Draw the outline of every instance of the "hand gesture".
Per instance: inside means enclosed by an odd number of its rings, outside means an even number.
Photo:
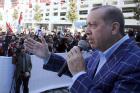
[[[47,58],[50,54],[50,52],[48,48],[48,45],[43,37],[41,39],[41,43],[36,41],[31,38],[27,38],[25,41],[24,46],[25,44],[25,49],[31,53],[32,53],[38,56],[39,57],[43,58],[43,59]]]

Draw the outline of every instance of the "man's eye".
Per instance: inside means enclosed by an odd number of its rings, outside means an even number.
[[[97,26],[97,24],[89,24],[90,27],[96,28]]]

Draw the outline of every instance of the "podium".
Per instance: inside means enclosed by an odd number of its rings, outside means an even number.
[[[15,67],[14,63],[13,65],[12,62],[12,57],[10,57],[0,56],[0,93],[10,93],[11,86],[12,84],[13,78]]]

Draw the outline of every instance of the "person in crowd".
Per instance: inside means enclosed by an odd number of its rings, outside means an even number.
[[[140,49],[137,45],[136,42],[127,35],[124,34],[124,18],[122,13],[121,10],[114,6],[107,5],[105,6],[101,6],[92,8],[88,15],[87,20],[87,27],[85,32],[87,36],[88,41],[93,49],[92,56],[90,56],[89,60],[85,61],[80,50],[78,46],[74,46],[67,54],[67,58],[66,60],[63,58],[57,55],[50,52],[49,52],[47,44],[46,44],[44,39],[42,37],[42,43],[37,42],[30,38],[26,39],[25,46],[27,50],[44,59],[44,68],[47,69],[54,71],[59,71],[59,70],[62,66],[63,63],[67,61],[69,72],[68,71],[65,73],[71,73],[73,77],[72,76],[73,81],[72,85],[70,87],[70,92],[73,93],[139,93],[140,91]]]
[[[140,32],[137,32],[136,37],[136,41],[139,47],[140,47]]]
[[[13,55],[13,59],[15,66],[16,64],[15,76],[16,90],[15,88],[16,93],[20,93],[20,88],[22,84],[23,86],[23,93],[29,93],[28,82],[29,84],[29,79],[31,75],[31,70],[32,66],[31,59],[30,55],[26,53],[25,49],[23,45],[19,45],[19,46],[16,51],[15,55]]]
[[[49,51],[54,52],[55,52],[54,44],[53,37],[52,35],[48,35],[45,39],[48,45]]]
[[[77,40],[74,40],[73,36],[71,34],[67,34],[66,36],[67,40],[67,51],[70,51],[71,47],[72,49],[74,45],[75,46],[79,43],[75,41]]]

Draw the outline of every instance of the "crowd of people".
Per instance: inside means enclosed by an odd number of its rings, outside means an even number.
[[[50,51],[54,53],[59,53],[68,52],[72,47],[77,45],[80,40],[86,40],[86,34],[82,35],[81,34],[80,32],[76,32],[73,36],[72,33],[68,30],[69,31],[65,30],[64,31],[54,32],[52,30],[52,34],[47,34],[49,35],[44,34],[43,36],[37,35],[35,34],[37,33],[32,32],[28,34],[21,33],[19,34],[15,34],[13,33],[9,35],[5,35],[7,34],[4,32],[0,32],[0,56],[13,56],[16,51],[22,47],[24,43],[24,39],[25,41],[26,37],[30,37],[37,41],[41,42],[40,37],[44,37],[48,45]],[[125,34],[127,34],[131,37],[135,39],[139,46],[140,40],[140,33],[138,30],[137,32],[132,30],[127,30]],[[30,52],[29,54],[31,54]],[[89,48],[90,50],[90,47]]]
[[[49,50],[54,53],[61,53],[69,51],[72,47],[77,45],[79,40],[86,40],[86,35],[81,36],[80,32],[75,33],[75,35],[70,34],[72,33],[66,34],[69,32],[63,32],[64,36],[62,36],[60,32],[56,33],[57,32],[53,32],[52,34],[40,36],[34,34],[36,33],[31,32],[33,33],[27,34],[23,34],[23,33],[14,35],[16,34],[7,35],[4,33],[0,33],[0,56],[12,56],[16,53],[18,49],[23,46],[24,42],[24,39],[25,41],[26,37],[30,37],[39,42],[41,42],[40,37],[44,37],[46,41],[48,44]],[[29,54],[31,54],[30,52]]]

